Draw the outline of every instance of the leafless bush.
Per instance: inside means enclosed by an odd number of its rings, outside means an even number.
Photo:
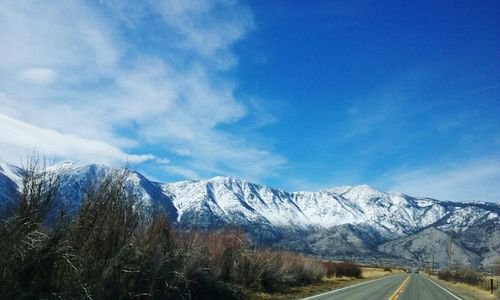
[[[35,293],[43,293],[50,288],[50,281],[58,275],[53,269],[67,267],[72,258],[71,247],[63,241],[64,230],[58,225],[51,232],[44,228],[43,224],[48,214],[53,207],[55,197],[59,187],[59,177],[48,171],[45,167],[45,162],[35,158],[30,158],[23,174],[21,192],[13,210],[0,221],[0,294],[8,298],[18,297],[23,294],[28,297]]]
[[[285,278],[287,278],[287,283],[290,285],[300,285],[309,284],[320,281],[326,274],[326,271],[324,267],[321,262],[298,254],[292,253],[282,253],[282,259],[284,262],[283,266],[285,274]]]
[[[326,275],[327,277],[331,277],[335,275],[336,273],[337,268],[336,267],[336,263],[329,261],[324,261],[326,262],[322,262],[323,266],[324,266]]]
[[[329,277],[333,276],[342,277],[344,276],[349,277],[353,277],[360,278],[362,275],[362,269],[357,265],[351,262],[342,262],[338,263],[332,262],[323,262],[323,265],[326,270],[326,275]]]
[[[438,278],[444,280],[448,281],[465,283],[471,285],[480,285],[484,280],[484,276],[479,273],[470,271],[459,271],[443,270],[438,273]]]
[[[336,276],[339,277],[345,276],[348,277],[353,277],[360,278],[362,275],[362,269],[357,265],[351,262],[342,262],[337,264]]]

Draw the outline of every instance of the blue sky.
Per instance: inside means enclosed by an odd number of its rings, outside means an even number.
[[[120,165],[127,163],[156,180],[167,181],[229,175],[289,190],[315,190],[341,185],[368,184],[376,188],[441,199],[499,201],[500,195],[500,3],[496,1],[421,1],[415,3],[396,1],[252,1],[207,0],[192,1],[110,1],[2,2],[0,8],[0,157],[15,164],[35,149],[49,158]]]

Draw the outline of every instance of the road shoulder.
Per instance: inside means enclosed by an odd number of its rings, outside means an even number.
[[[496,298],[494,294],[491,294],[487,291],[461,284],[456,284],[439,279],[435,276],[423,275],[428,279],[432,281],[445,288],[459,297],[465,300],[495,300]]]

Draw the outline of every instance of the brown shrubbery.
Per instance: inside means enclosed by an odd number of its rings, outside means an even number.
[[[491,283],[491,277],[489,278],[480,273],[467,270],[454,270],[456,271],[448,270],[443,270],[438,273],[438,279],[454,282],[457,282],[467,284],[482,289],[487,290],[491,290],[493,282],[493,289],[496,289],[497,293],[499,293],[499,284],[498,280],[494,280]]]
[[[479,273],[474,272],[470,271],[457,271],[443,270],[438,273],[438,278],[443,280],[457,282],[465,283],[471,285],[477,285],[482,281],[484,280],[484,276],[483,276]]]
[[[14,212],[0,220],[0,294],[7,299],[21,298],[34,299],[42,298],[115,299],[147,298],[166,299],[237,299],[243,297],[241,287],[257,290],[276,291],[291,286],[307,284],[319,281],[330,271],[329,265],[297,254],[251,249],[241,231],[211,232],[183,231],[173,228],[165,213],[159,211],[146,218],[140,215],[136,200],[124,189],[127,172],[118,172],[109,176],[102,182],[88,189],[79,214],[69,217],[60,209],[55,225],[48,227],[44,225],[51,211],[60,180],[35,163],[25,173],[20,201]],[[360,276],[361,270],[352,263],[337,263],[334,272],[336,276]]]
[[[353,277],[360,278],[362,275],[362,269],[357,265],[351,262],[343,262],[337,263],[327,261],[329,262],[323,262],[323,265],[325,269],[327,277],[335,276],[338,277]]]

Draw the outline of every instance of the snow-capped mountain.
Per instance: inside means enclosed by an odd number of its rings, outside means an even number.
[[[412,197],[398,192],[380,192],[365,185],[340,187],[314,192],[288,192],[229,177],[220,176],[205,180],[164,183],[152,182],[136,171],[128,171],[125,185],[135,196],[142,210],[146,213],[161,206],[179,227],[213,229],[236,226],[247,231],[253,240],[262,243],[324,256],[349,255],[355,254],[394,255],[396,250],[406,259],[423,260],[412,252],[423,253],[421,248],[433,244],[442,244],[443,236],[447,236],[449,232],[455,232],[457,247],[464,248],[456,253],[465,254],[464,263],[491,262],[492,257],[499,256],[500,244],[497,237],[490,241],[491,235],[478,235],[478,229],[487,227],[500,233],[500,205],[492,203],[464,203]],[[50,171],[60,175],[62,182],[57,202],[72,210],[78,210],[88,185],[101,180],[116,169],[100,165],[77,165],[70,162],[50,167]],[[11,197],[21,183],[21,169],[1,162],[0,167],[0,204]],[[396,246],[400,243],[406,245],[417,245],[405,252]],[[424,242],[431,237],[437,238],[432,244]],[[464,237],[462,244],[460,236]]]
[[[0,161],[0,208],[3,208],[8,200],[12,198],[16,193],[18,188],[21,184],[20,169],[10,165],[4,162]]]
[[[446,230],[462,231],[483,220],[499,219],[499,205],[489,204],[447,202],[426,198],[414,198],[401,193],[393,192],[386,193],[375,190],[366,185],[341,187],[315,192],[287,192],[228,177],[220,176],[205,180],[168,183],[162,185],[163,191],[172,198],[179,215],[178,221],[182,223],[184,217],[189,215],[191,220],[196,216],[208,215],[224,223],[235,224],[265,223],[275,227],[290,227],[302,229],[317,228],[325,229],[344,224],[364,224],[376,228],[383,236],[394,237],[406,235],[441,221],[440,227]]]

